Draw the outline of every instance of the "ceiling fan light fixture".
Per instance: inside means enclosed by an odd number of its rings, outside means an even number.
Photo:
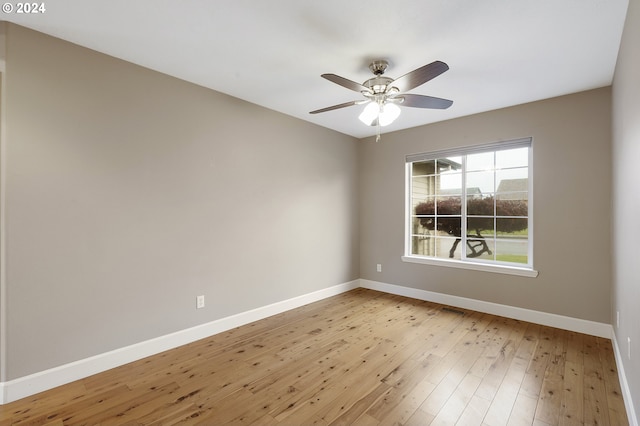
[[[362,112],[359,116],[360,121],[361,121],[366,125],[370,126],[374,124],[380,113],[380,107],[377,102],[369,102],[365,107]]]
[[[379,119],[380,125],[384,127],[390,124],[399,117],[401,110],[398,105],[392,103],[388,103],[383,104],[380,110]]]
[[[359,118],[365,125],[371,126],[379,124],[381,126],[386,126],[392,123],[400,114],[401,111],[397,104],[387,102],[380,104],[377,102],[369,102],[367,105],[359,116]]]

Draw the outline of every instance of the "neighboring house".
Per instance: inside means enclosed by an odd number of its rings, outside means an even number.
[[[528,178],[522,178],[520,179],[506,179],[502,180],[498,186],[496,193],[496,199],[501,200],[528,200]]]
[[[459,195],[461,194],[461,190],[460,188],[457,188],[453,189],[440,189],[438,193],[439,195],[444,196],[448,196]],[[470,187],[468,188],[467,189],[467,196],[480,197],[482,196],[482,192],[479,187]]]

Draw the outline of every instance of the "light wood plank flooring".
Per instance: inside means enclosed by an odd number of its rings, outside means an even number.
[[[628,425],[610,340],[363,289],[359,289],[290,311],[0,407],[0,425],[118,425],[123,424],[156,425],[190,424],[211,425],[455,425]]]

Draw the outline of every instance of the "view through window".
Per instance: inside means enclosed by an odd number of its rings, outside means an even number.
[[[498,264],[507,266],[532,267],[530,168],[531,138],[462,149],[412,155],[407,157],[408,187],[408,215],[407,256]]]

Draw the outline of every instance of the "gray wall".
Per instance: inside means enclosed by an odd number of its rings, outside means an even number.
[[[367,141],[360,145],[361,177],[361,261],[360,270],[362,278],[393,284],[600,322],[609,323],[611,318],[610,303],[610,186],[610,88],[595,90],[499,110],[384,135],[379,143]],[[539,272],[537,279],[402,262],[404,238],[405,172],[404,163],[406,154],[486,143],[529,136],[533,137],[534,266]],[[376,272],[376,263],[384,265],[381,273]]]
[[[640,226],[640,135],[640,1],[630,0],[624,32],[613,84],[613,217],[613,305],[611,322],[614,326],[615,335],[622,354],[623,366],[631,392],[634,396],[635,412],[640,415],[640,264],[639,260]],[[629,361],[627,338],[631,338],[631,357]],[[620,312],[620,325],[617,326],[616,312]]]
[[[5,381],[261,306],[357,279],[359,268],[357,140],[311,124],[13,25],[7,25],[5,202],[6,208],[6,360]],[[206,308],[195,311],[196,295],[206,295]]]

